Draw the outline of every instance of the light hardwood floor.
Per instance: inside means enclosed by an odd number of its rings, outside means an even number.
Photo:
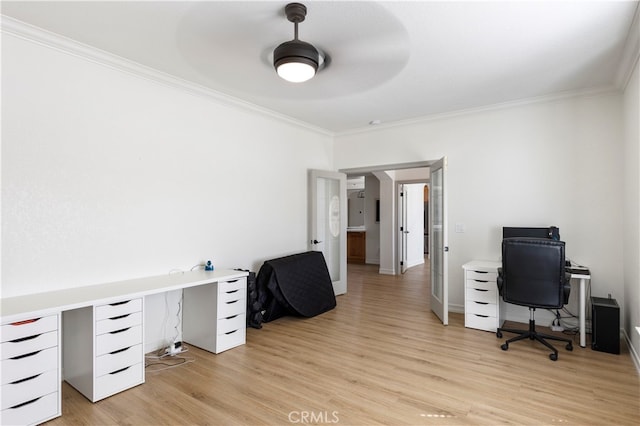
[[[147,371],[145,384],[92,404],[65,383],[63,387],[63,417],[50,421],[50,425],[103,424],[150,425],[169,424],[252,425],[321,424],[356,425],[459,425],[474,424],[559,425],[637,425],[640,420],[640,378],[623,341],[621,355],[614,355],[576,346],[572,353],[559,344],[559,361],[549,361],[547,349],[531,341],[517,342],[502,352],[496,334],[465,328],[462,314],[451,314],[449,326],[442,326],[429,309],[428,267],[414,267],[401,277],[378,275],[376,265],[349,265],[349,294],[338,297],[336,309],[312,319],[284,318],[265,324],[261,330],[247,329],[247,345],[214,355],[192,347],[185,355],[195,362],[159,372]]]

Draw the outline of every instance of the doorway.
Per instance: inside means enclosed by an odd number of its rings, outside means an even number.
[[[415,183],[426,182],[430,183],[429,192],[428,234],[430,247],[425,262],[431,271],[432,279],[424,284],[431,286],[430,292],[437,290],[437,295],[443,296],[436,299],[443,308],[448,305],[447,253],[446,198],[445,194],[446,156],[438,160],[374,166],[339,170],[348,176],[373,175],[378,179],[380,188],[380,204],[379,208],[380,222],[380,251],[379,274],[395,275],[399,273],[399,253],[397,241],[398,226],[398,212],[396,203],[397,191],[397,182]],[[447,308],[434,310],[433,302],[431,308],[440,317],[444,325],[448,324],[447,315],[442,315],[439,311],[447,312]],[[416,177],[410,173],[423,172],[422,176]],[[433,176],[437,178],[438,184],[433,186]],[[437,226],[437,232],[432,232]],[[434,240],[434,235],[439,237]]]
[[[402,275],[410,268],[428,262],[428,251],[426,234],[428,236],[428,212],[424,209],[428,207],[428,198],[424,199],[428,194],[428,181],[418,183],[407,183],[399,182],[397,185],[397,205],[398,213],[397,217],[398,221],[397,227],[398,261],[397,269]]]
[[[346,178],[364,176],[366,181],[370,179],[376,181],[378,196],[371,195],[368,190],[366,199],[370,200],[365,206],[365,230],[367,234],[367,244],[366,263],[379,263],[379,274],[395,275],[400,273],[399,264],[398,235],[398,207],[396,203],[397,193],[397,183],[428,183],[430,178],[430,166],[439,160],[374,166],[354,169],[342,169],[338,171],[347,174]],[[367,210],[366,205],[373,206],[374,212]],[[366,218],[377,218],[374,224]]]

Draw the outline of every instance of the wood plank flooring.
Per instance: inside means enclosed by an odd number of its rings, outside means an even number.
[[[261,330],[247,329],[247,345],[216,355],[191,347],[185,356],[194,362],[158,372],[147,369],[145,384],[93,404],[65,383],[63,387],[63,416],[48,423],[52,425],[103,424],[140,425],[181,424],[234,425],[336,424],[347,425],[484,425],[505,424],[528,425],[637,425],[640,420],[640,378],[623,341],[620,355],[597,352],[576,345],[572,353],[559,344],[559,361],[549,361],[547,348],[530,341],[516,342],[503,352],[496,334],[465,328],[462,314],[451,314],[449,326],[442,326],[429,309],[428,266],[411,268],[403,277],[378,275],[377,266],[349,264],[348,294],[338,297],[337,309],[311,319],[284,318],[265,324]]]

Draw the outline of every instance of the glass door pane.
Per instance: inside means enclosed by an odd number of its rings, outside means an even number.
[[[346,238],[347,216],[346,175],[342,173],[316,170],[311,170],[309,176],[309,244],[311,250],[319,251],[323,253],[333,283],[335,295],[346,293],[347,284],[346,277]]]
[[[431,181],[430,202],[431,228],[430,232],[431,246],[430,250],[432,259],[431,270],[431,310],[440,318],[444,325],[448,325],[448,290],[447,267],[447,257],[448,249],[447,245],[446,210],[446,193],[445,191],[446,157],[434,163],[431,167]]]

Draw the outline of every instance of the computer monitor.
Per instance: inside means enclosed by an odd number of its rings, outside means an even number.
[[[548,227],[503,227],[503,238],[523,237],[528,238],[545,238],[557,240],[560,240],[559,228],[553,226]]]

